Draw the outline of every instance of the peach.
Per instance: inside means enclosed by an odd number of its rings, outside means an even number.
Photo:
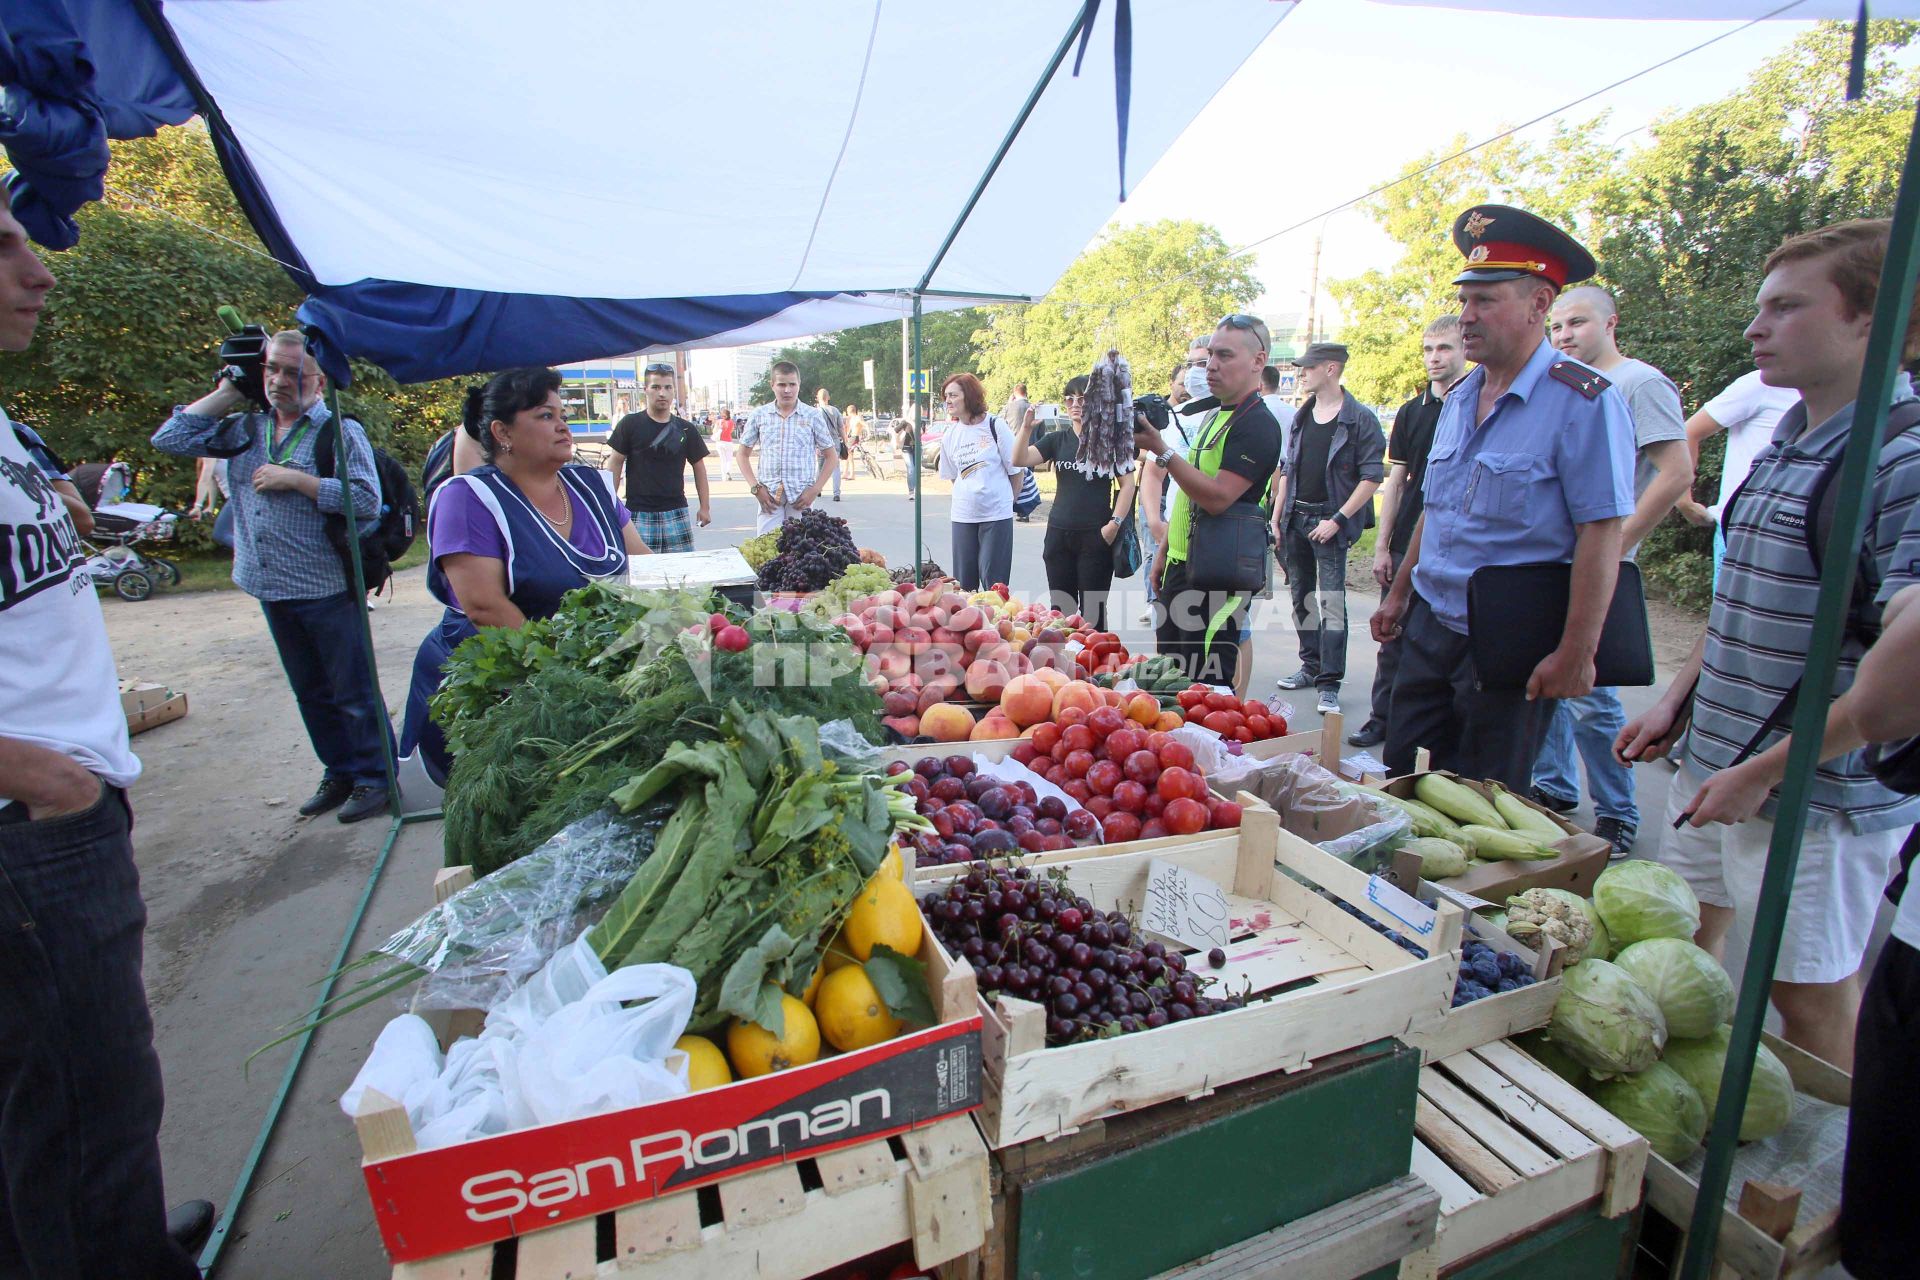
[[[1086,681],[1070,681],[1058,689],[1054,695],[1052,714],[1056,721],[1062,712],[1070,708],[1076,708],[1088,714],[1104,704],[1096,687]]]
[[[980,702],[990,703],[998,701],[1012,675],[1003,663],[977,660],[967,670],[965,687],[970,698]]]
[[[969,740],[975,726],[974,719],[966,709],[949,702],[939,702],[925,707],[920,716],[920,728],[922,733],[942,742],[955,742]]]
[[[883,725],[897,731],[905,738],[910,739],[920,736],[920,721],[918,716],[907,716],[903,717],[889,717],[882,720]]]
[[[1054,693],[1047,681],[1036,673],[1016,676],[1007,682],[1000,698],[1000,708],[1015,724],[1023,727],[1036,724],[1049,718],[1053,711]]]
[[[967,605],[951,611],[948,624],[953,630],[962,632],[976,630],[985,624],[985,615],[977,606]]]
[[[1151,728],[1157,731],[1170,732],[1182,726],[1185,722],[1182,716],[1176,711],[1168,710],[1160,712]]]
[[[947,701],[957,692],[958,686],[947,677],[929,681],[921,690],[917,699],[916,711],[924,717],[936,705]]]
[[[1126,699],[1123,709],[1127,718],[1143,726],[1152,727],[1158,720],[1161,709],[1158,700],[1151,695],[1144,692],[1136,692]]]
[[[1070,677],[1064,672],[1055,667],[1043,665],[1029,657],[1028,661],[1033,663],[1033,673],[1045,683],[1051,692],[1056,692],[1070,682]]]
[[[990,712],[975,725],[970,735],[970,739],[975,741],[1013,739],[1019,736],[1019,731],[1012,721],[1001,715]]]

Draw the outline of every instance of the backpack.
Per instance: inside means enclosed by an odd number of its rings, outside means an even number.
[[[420,495],[424,503],[429,504],[438,487],[453,475],[453,461],[456,429],[444,433],[432,445],[422,465],[419,488]]]
[[[377,518],[360,532],[362,570],[365,588],[376,594],[392,580],[392,563],[404,555],[412,544],[422,520],[419,498],[404,468],[387,451],[371,446],[380,491],[381,507]],[[331,479],[337,476],[333,431],[324,429],[315,442],[315,471],[318,476]],[[343,566],[351,579],[351,564],[346,541],[346,517],[342,514],[329,513],[325,518],[328,536],[342,559]]]

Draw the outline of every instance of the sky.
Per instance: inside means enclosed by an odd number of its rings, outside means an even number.
[[[1352,208],[1319,221],[1315,216],[1393,177],[1408,160],[1447,144],[1458,134],[1479,141],[1741,25],[1727,22],[1538,18],[1387,5],[1365,0],[1302,0],[1131,193],[1110,226],[1186,216],[1211,223],[1236,247],[1306,220],[1308,225],[1259,247],[1253,266],[1266,291],[1254,309],[1271,313],[1305,311],[1316,230],[1323,230],[1320,307],[1330,307],[1323,282],[1392,261],[1399,250],[1364,213]],[[1722,97],[1812,23],[1768,20],[1558,116],[1569,123],[1610,112],[1605,136],[1635,146],[1659,115]],[[1193,57],[1205,57],[1205,25],[1195,23]],[[1552,132],[1551,118],[1521,135],[1536,140]]]

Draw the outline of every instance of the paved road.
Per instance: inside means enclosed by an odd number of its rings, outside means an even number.
[[[147,770],[135,788],[137,850],[151,916],[147,975],[169,1099],[162,1144],[170,1194],[224,1199],[281,1081],[290,1050],[276,1048],[242,1071],[244,1057],[309,1004],[365,887],[386,832],[377,821],[346,829],[329,819],[303,822],[291,813],[317,775],[256,604],[239,592],[159,595],[136,606],[108,600],[108,623],[121,671],[188,690],[192,714],[135,740]],[[221,1266],[223,1280],[386,1276],[387,1268],[371,1219],[352,1127],[334,1105],[394,1007],[385,1003],[351,1014],[317,1036]],[[405,827],[348,954],[359,955],[423,911],[441,854],[437,824]],[[403,575],[372,621],[384,689],[392,707],[403,701],[413,649],[439,614],[415,569]],[[901,484],[859,480],[825,509],[848,519],[858,540],[900,565],[911,558],[914,512]],[[1256,617],[1254,688],[1270,695],[1275,679],[1297,665],[1291,625],[1270,602]],[[716,487],[715,525],[695,534],[699,546],[733,545],[752,532],[753,505],[738,483]],[[1363,716],[1375,649],[1364,633],[1373,601],[1356,593],[1346,711]],[[1016,528],[1013,587],[1028,598],[1043,591],[1044,515]],[[925,510],[926,544],[936,561],[950,563],[946,495],[937,491]],[[1115,615],[1130,646],[1147,643],[1136,586]],[[1665,770],[1640,770],[1643,809],[1658,814]],[[1318,723],[1309,708],[1295,724]]]

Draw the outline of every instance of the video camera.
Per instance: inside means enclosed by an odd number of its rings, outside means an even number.
[[[229,334],[218,351],[221,364],[219,379],[229,382],[245,396],[255,408],[264,410],[269,407],[264,384],[264,369],[270,336],[262,326],[255,324],[243,324],[239,313],[232,307],[223,305],[217,311]]]

